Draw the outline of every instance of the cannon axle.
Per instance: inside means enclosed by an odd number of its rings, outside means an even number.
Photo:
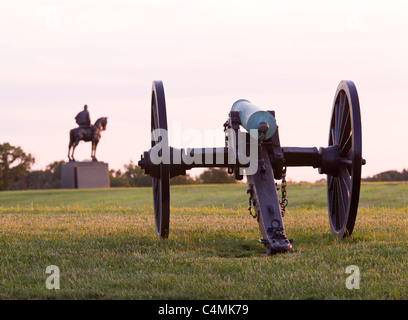
[[[214,147],[181,149],[169,147],[168,151],[169,155],[167,163],[169,166],[170,178],[180,175],[185,175],[187,170],[195,168],[227,168],[235,166],[239,166],[243,168],[249,167],[250,163],[241,164],[234,161],[235,157],[231,162],[231,151],[226,147]],[[326,174],[332,176],[338,176],[340,164],[343,164],[347,166],[351,166],[351,160],[340,156],[339,150],[338,146],[331,146],[326,148],[322,147],[318,149],[315,147],[282,147],[283,155],[283,166],[288,167],[299,167],[308,166],[319,169],[319,174]],[[154,162],[151,158],[151,149],[143,154],[138,164],[145,172],[153,177],[159,177],[159,167],[161,162]],[[245,153],[250,153],[248,145]],[[362,164],[365,164],[365,159],[362,159]]]

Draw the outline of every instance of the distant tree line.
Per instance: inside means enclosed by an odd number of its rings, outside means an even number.
[[[13,146],[8,143],[0,144],[0,190],[46,189],[56,189],[61,187],[61,171],[63,160],[53,162],[46,166],[45,170],[31,170],[31,166],[35,163],[35,158],[30,154],[26,154],[21,147],[17,147]],[[142,169],[131,161],[130,163],[124,166],[124,171],[111,169],[109,173],[111,187],[144,187],[152,185],[152,178],[144,174]],[[188,175],[174,177],[170,181],[170,185],[176,185],[195,184],[200,183],[204,184],[217,183],[235,183],[236,181],[233,176],[228,174],[224,169],[211,168],[206,170],[199,176],[195,178]]]
[[[404,169],[403,168],[402,172],[399,172],[395,170],[392,170],[379,173],[371,177],[369,177],[362,180],[365,181],[408,181],[408,170]]]
[[[26,154],[20,147],[14,147],[8,143],[0,144],[0,190],[18,189],[19,181],[20,179],[24,179],[27,176],[31,166],[35,161],[34,157],[30,154]]]
[[[152,186],[152,178],[149,176],[144,174],[142,169],[131,161],[130,163],[124,166],[125,171],[117,170],[110,170],[110,181],[111,187],[141,187]],[[175,177],[170,179],[170,185],[203,184],[232,183],[236,183],[234,176],[228,174],[226,170],[215,168],[210,168],[205,170],[202,174],[195,178],[194,178],[187,174]]]

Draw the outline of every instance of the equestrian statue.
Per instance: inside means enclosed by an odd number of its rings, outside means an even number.
[[[107,117],[101,117],[92,125],[90,120],[90,116],[87,105],[84,105],[84,109],[76,115],[75,119],[79,127],[74,129],[70,130],[70,138],[68,154],[68,158],[70,162],[75,162],[74,156],[74,152],[76,147],[81,140],[87,142],[92,141],[92,148],[91,155],[92,161],[97,161],[95,154],[96,152],[96,148],[101,137],[101,131],[106,130],[107,121]]]

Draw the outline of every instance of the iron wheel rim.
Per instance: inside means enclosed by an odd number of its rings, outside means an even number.
[[[168,238],[169,233],[170,211],[170,171],[169,164],[161,163],[159,165],[159,177],[152,178],[154,213],[156,229],[156,234],[159,239],[163,239]],[[162,134],[167,134],[167,120],[165,98],[163,85],[161,81],[154,81],[152,85],[151,114],[152,148],[160,141],[161,141],[163,148],[168,148],[168,139],[161,140],[155,137],[152,132],[156,129],[163,129]]]
[[[362,147],[361,116],[358,96],[356,88],[352,81],[341,81],[336,92],[333,104],[332,115],[330,123],[329,140],[329,146],[338,145],[340,158],[339,163],[339,173],[335,176],[327,175],[327,191],[330,227],[333,235],[339,238],[344,238],[350,236],[353,231],[357,214],[360,190],[362,158]]]

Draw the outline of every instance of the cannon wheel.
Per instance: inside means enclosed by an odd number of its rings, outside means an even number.
[[[362,158],[362,142],[361,119],[359,101],[356,87],[352,81],[341,81],[337,89],[334,100],[330,125],[329,140],[329,146],[338,146],[339,154],[339,170],[336,176],[327,175],[327,187],[329,218],[330,226],[332,234],[339,238],[350,236],[353,230],[356,218],[358,206],[360,189]]]
[[[169,164],[160,163],[159,168],[159,178],[152,178],[153,188],[154,212],[156,228],[156,234],[159,239],[163,239],[168,238],[169,232],[170,210],[170,171]],[[167,120],[165,98],[163,84],[161,81],[154,81],[152,85],[151,114],[151,127],[152,135],[155,129],[164,129],[165,131],[161,132],[161,137],[153,135],[152,140],[152,148],[160,141],[163,143],[168,144],[168,139],[163,139],[162,135],[167,133]],[[163,149],[169,147],[163,144]]]

